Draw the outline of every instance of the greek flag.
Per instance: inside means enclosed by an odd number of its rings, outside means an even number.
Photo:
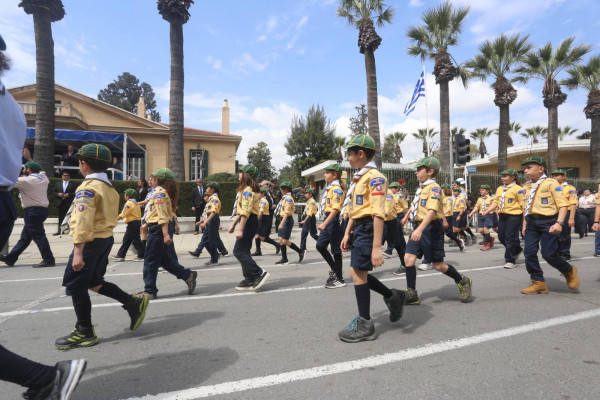
[[[415,109],[415,105],[419,97],[425,97],[425,91],[424,70],[420,76],[415,88],[411,99],[406,105],[404,111],[404,115],[408,116]]]

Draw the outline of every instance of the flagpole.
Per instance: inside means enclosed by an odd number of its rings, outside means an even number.
[[[429,158],[430,154],[429,131],[429,127],[428,106],[428,100],[427,102],[428,94],[426,82],[426,73],[425,66],[423,63],[423,69],[424,81],[423,79],[425,90],[425,95],[426,117],[426,128],[427,148],[427,155]]]

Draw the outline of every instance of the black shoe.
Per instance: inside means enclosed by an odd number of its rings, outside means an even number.
[[[53,233],[52,236],[58,236],[62,233],[59,232],[55,232],[57,233]]]
[[[56,375],[54,380],[44,387],[37,390],[30,389],[23,393],[23,397],[28,400],[38,400],[49,399],[66,400],[70,399],[79,382],[85,371],[87,363],[84,359],[57,362],[56,367]]]
[[[221,253],[221,256],[224,257],[228,257],[229,255],[229,253],[228,252],[225,252]]]
[[[6,256],[4,255],[0,255],[0,262],[4,262],[7,266],[11,267],[14,266],[15,262],[11,262],[7,261]]]
[[[131,300],[122,306],[128,313],[131,319],[130,330],[136,330],[140,326],[144,319],[147,308],[149,304],[149,297],[144,296],[138,297],[132,296]]]
[[[60,338],[55,341],[55,346],[60,350],[67,350],[78,347],[89,347],[93,346],[98,343],[98,339],[96,335],[93,327],[83,327],[76,325],[75,329],[68,335]]]
[[[399,291],[395,289],[391,289],[392,295],[389,299],[384,298],[384,301],[390,312],[389,318],[391,322],[396,322],[402,317],[404,304],[406,303],[407,295],[405,291]]]
[[[307,252],[307,250],[304,250],[299,252],[299,261],[297,262],[301,263],[304,259]]]
[[[285,265],[289,263],[290,262],[286,259],[283,258],[281,259],[274,264],[278,265]]]
[[[281,250],[281,246],[280,244],[276,244],[276,255],[278,255],[279,254]]]
[[[33,268],[53,267],[56,265],[55,262],[43,261],[33,266]]]
[[[392,273],[395,275],[401,275],[406,273],[406,268],[404,266],[400,266],[397,270]]]
[[[210,267],[219,265],[218,261],[214,262],[213,262],[209,260],[209,261],[204,264],[205,267]]]
[[[600,252],[595,252],[594,255],[594,257],[600,257]]]
[[[199,257],[201,253],[190,251],[187,252],[194,258],[199,258]]]
[[[197,271],[192,271],[190,277],[185,281],[188,287],[188,295],[192,295],[195,289],[196,285],[197,275],[198,275]]]
[[[253,257],[258,256],[262,256],[262,252],[257,250],[258,251],[256,251],[250,255]]]
[[[236,287],[235,289],[238,291],[245,291],[254,290],[254,282],[250,283],[245,281],[246,280],[242,280]]]
[[[263,272],[260,276],[255,279],[253,287],[254,290],[257,291],[265,284],[270,275],[267,271],[263,271]]]
[[[391,251],[385,250],[383,253],[384,257],[387,258],[391,258],[393,256],[393,252]]]

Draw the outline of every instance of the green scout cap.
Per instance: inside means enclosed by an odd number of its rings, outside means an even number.
[[[397,182],[393,182],[389,184],[389,188],[400,187],[400,184]]]
[[[422,158],[416,165],[416,169],[417,168],[424,166],[438,170],[440,169],[440,163],[438,159],[434,157],[424,157],[426,158]]]
[[[342,167],[338,164],[330,164],[324,169],[327,171],[335,171],[339,173],[340,175],[342,172]]]
[[[457,180],[455,180],[451,183],[460,185],[461,183]]]
[[[346,183],[345,186],[346,189],[348,190],[350,186],[350,184],[348,183]],[[600,181],[599,182],[600,184]]]
[[[136,195],[136,191],[134,189],[130,188],[129,188],[124,191],[124,194],[128,195],[130,197],[135,197]]]
[[[25,165],[25,167],[27,167],[31,169],[34,173],[37,173],[41,171],[42,169],[41,165],[34,161],[28,161]]]
[[[84,157],[89,159],[93,159],[108,162],[112,162],[112,156],[110,150],[105,146],[100,144],[90,143],[92,144],[87,144],[81,147],[77,153],[76,157]]]
[[[565,170],[560,168],[553,171],[551,175],[564,175],[566,176],[567,174]]]
[[[484,189],[491,190],[490,186],[486,184],[482,184],[481,186],[480,184],[480,189]]]
[[[446,183],[444,183],[440,186],[443,188],[448,188],[449,190],[450,186],[450,185]]]
[[[348,149],[354,147],[358,147],[366,149],[375,150],[376,150],[375,143],[373,139],[368,135],[367,135],[361,134],[363,135],[357,135],[351,138],[351,140],[346,144],[345,148]]]
[[[286,180],[287,181],[284,181],[278,186],[283,187],[287,187],[291,189],[292,188],[292,184],[291,182]]]
[[[268,193],[268,189],[263,187],[261,187],[260,190],[260,192],[267,194]]]
[[[211,187],[215,189],[219,189],[219,184],[217,182],[213,181],[211,181],[207,186],[207,187]]]
[[[247,164],[243,166],[242,166],[239,170],[244,172],[251,176],[252,178],[257,179],[259,174],[258,168],[251,164]]]
[[[545,158],[541,156],[530,156],[525,159],[521,164],[521,166],[523,166],[527,164],[537,164],[543,166],[547,169],[547,163]]]
[[[164,180],[173,180],[174,178],[174,174],[170,169],[166,168],[159,168],[154,171],[153,174],[157,179]]]
[[[499,174],[502,175],[508,175],[512,176],[517,177],[518,175],[517,171],[513,169],[505,169]]]
[[[462,189],[460,187],[456,187],[452,189],[454,190],[452,191],[456,191],[460,192]]]
[[[305,193],[309,193],[314,195],[314,190],[311,188],[307,188],[309,189],[306,189]]]

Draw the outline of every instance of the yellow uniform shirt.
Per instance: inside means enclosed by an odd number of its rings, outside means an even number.
[[[393,193],[388,188],[388,191],[385,200],[385,221],[388,221],[395,220],[397,216],[396,199]]]
[[[157,186],[151,196],[147,205],[149,208],[148,216],[146,220],[149,223],[156,223],[161,225],[167,223],[167,224],[171,222],[175,216],[172,207],[171,200],[165,189],[159,186]]]
[[[388,184],[386,179],[377,169],[372,168],[359,178],[355,185],[351,198],[351,202],[349,206],[349,217],[353,219],[357,219],[369,217],[385,219],[385,195],[388,189]]]
[[[538,215],[551,216],[557,214],[560,208],[569,206],[562,192],[562,189],[556,180],[552,178],[545,178],[538,187],[533,200],[529,211],[529,215]],[[526,182],[523,186],[523,193],[525,206],[526,206],[531,190],[531,182]]]
[[[340,186],[335,185],[328,189],[326,196],[326,200],[324,212],[327,213],[331,212],[333,210],[341,211],[345,196],[343,191]]]
[[[445,195],[443,202],[443,208],[444,216],[448,217],[452,215],[453,213],[454,201],[453,197],[450,196],[446,197]]]
[[[432,220],[438,220],[443,218],[443,196],[441,188],[435,181],[422,188],[419,198],[419,203],[417,208],[416,219],[417,222],[423,221],[429,210],[434,210],[435,214]]]
[[[205,207],[205,211],[207,215],[211,213],[215,213],[218,215],[222,214],[221,213],[221,202],[218,196],[219,195],[211,195],[209,198],[207,203]]]
[[[461,195],[457,196],[459,197],[453,197],[453,213],[458,213],[462,212],[466,210],[466,198]]]
[[[73,238],[74,244],[85,243],[89,242],[97,238],[107,238],[112,236],[114,227],[117,225],[119,196],[115,189],[110,184],[98,179],[85,179],[77,189],[74,200],[70,224],[70,234]]]
[[[485,197],[481,197],[478,199],[473,211],[481,213],[489,208],[492,204],[494,200],[493,196],[488,195]]]
[[[252,192],[252,188],[249,186],[247,186],[238,197],[236,208],[236,214],[243,216],[248,217],[252,214],[258,215],[259,211],[259,198],[257,193]]]
[[[409,208],[407,202],[406,197],[402,192],[398,191],[394,196],[396,200],[396,211],[397,215],[404,213],[405,214],[408,210]]]
[[[506,191],[502,208],[500,204],[504,191],[504,186],[498,186],[496,193],[493,203],[497,206],[497,210],[500,214],[517,215],[521,215],[523,211],[526,204],[526,200],[524,200],[522,192],[522,187],[516,184],[506,190]]]
[[[563,194],[569,206],[575,205],[576,207],[578,204],[578,199],[577,192],[576,188],[571,185],[567,184],[565,185],[561,185]]]
[[[132,221],[141,220],[141,210],[134,199],[129,199],[125,204],[123,209],[119,216],[123,219],[126,224]]]
[[[318,205],[314,198],[311,197],[306,203],[305,212],[307,217],[315,216],[318,211]]]
[[[295,203],[293,198],[291,194],[287,193],[282,197],[280,211],[279,209],[279,214],[282,218],[286,215],[290,216],[294,213],[294,209]]]
[[[259,201],[259,213],[262,213],[263,216],[269,216],[270,214],[270,210],[269,203],[266,197],[265,198],[261,198]]]

